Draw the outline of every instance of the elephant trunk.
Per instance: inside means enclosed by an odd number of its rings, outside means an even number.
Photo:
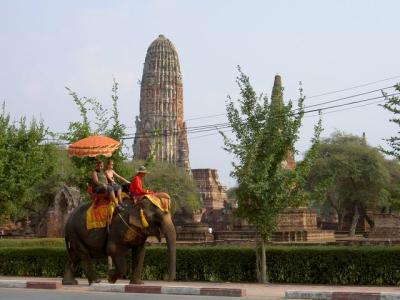
[[[162,224],[161,222],[162,231],[166,239],[168,251],[168,259],[169,269],[168,280],[172,282],[175,278],[176,274],[176,233],[174,225],[172,221],[171,216],[170,214],[166,214],[163,219]]]

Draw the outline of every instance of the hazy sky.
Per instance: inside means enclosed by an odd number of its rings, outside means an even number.
[[[195,118],[224,113],[227,94],[235,98],[238,92],[235,82],[237,64],[249,75],[257,91],[270,94],[274,76],[277,72],[282,76],[286,98],[297,99],[299,80],[303,83],[305,94],[311,96],[398,76],[398,78],[339,93],[307,99],[306,106],[389,86],[400,80],[400,1],[320,1],[215,1],[172,1],[168,0],[152,1],[36,1],[0,0],[0,100],[6,102],[6,109],[15,118],[25,115],[40,118],[55,132],[65,132],[70,121],[79,120],[79,113],[64,87],[68,86],[81,96],[94,97],[109,106],[113,75],[120,84],[120,105],[121,119],[128,128],[128,133],[135,133],[134,120],[139,108],[139,87],[146,50],[150,44],[161,33],[173,42],[178,52],[183,75],[185,115],[188,127],[209,124],[227,122],[223,116],[189,120]],[[371,145],[384,145],[382,139],[396,133],[396,127],[388,122],[390,115],[376,104],[323,115],[324,137],[336,129],[359,135],[365,132]],[[231,157],[222,149],[222,139],[218,134],[198,137],[215,131],[189,135],[190,159],[192,168],[217,168],[223,185],[233,186],[234,180],[229,177]],[[297,148],[301,153],[307,149],[316,118],[307,116]],[[343,101],[360,100],[381,95],[378,92]]]

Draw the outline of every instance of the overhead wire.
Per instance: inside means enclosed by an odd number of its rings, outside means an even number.
[[[385,102],[386,100],[384,99],[382,100],[381,100],[370,103],[359,105],[347,108],[344,108],[323,113],[322,116],[329,114],[345,111],[372,105]],[[222,130],[216,133],[207,134],[198,136],[190,137],[189,139],[191,140],[205,137],[209,136],[218,135],[221,133],[219,132],[229,132],[233,130],[231,129],[225,129],[227,130]],[[303,118],[309,118],[316,117],[320,116],[320,114],[316,114],[312,115],[308,115]]]
[[[376,89],[369,91],[335,99],[302,107],[305,111],[304,110],[304,114],[326,110],[332,109],[337,107],[341,107],[370,101],[378,99],[383,98],[391,97],[400,94],[400,93],[396,93],[369,98],[326,107],[323,107],[311,110],[306,110],[309,108],[337,102],[353,98],[362,96],[376,92],[382,91],[395,87],[393,86],[387,86],[387,87]],[[200,133],[209,131],[225,129],[230,127],[230,125],[227,121],[223,123],[218,123],[187,127],[184,131],[188,134]],[[178,134],[184,130],[176,128],[178,129],[174,129],[164,130],[162,134],[160,134],[160,130],[155,130],[146,132],[141,135],[132,134],[128,134],[121,138],[124,140],[146,137],[156,137],[174,135]],[[356,87],[366,86],[371,84],[376,83],[395,78],[399,78],[400,76],[397,76],[389,78],[369,83],[358,86]],[[357,88],[353,87],[349,88],[331,92],[329,94],[332,94],[336,92]],[[62,139],[54,139],[47,138],[46,141],[58,140],[60,141]],[[292,115],[296,115],[295,111],[299,109],[295,108]],[[283,117],[281,116],[275,116],[278,117]],[[324,94],[319,94],[322,96]],[[327,93],[323,93],[326,95]],[[203,117],[199,117],[199,119]]]
[[[331,91],[318,94],[310,96],[307,96],[306,99],[310,99],[334,94],[346,91],[352,90],[371,85],[396,79],[400,78],[400,75],[395,75],[397,76],[394,76],[366,83],[349,87],[347,88]],[[227,114],[225,113],[220,113],[218,114],[208,115],[197,117],[187,119],[186,121],[211,118],[219,116],[224,116]],[[381,90],[381,89],[377,89],[366,93],[370,93],[375,92]],[[386,88],[394,87],[394,85],[392,85],[392,86],[384,88],[383,89],[388,89]],[[346,97],[342,98],[339,99],[346,99]]]

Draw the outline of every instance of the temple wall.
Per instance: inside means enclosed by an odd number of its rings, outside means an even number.
[[[213,169],[192,169],[192,176],[198,187],[201,198],[204,208],[209,209],[222,209],[224,206],[224,201],[228,201],[225,187],[222,186],[219,180],[217,170]]]

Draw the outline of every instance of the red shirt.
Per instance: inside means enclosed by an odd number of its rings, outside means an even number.
[[[146,194],[150,194],[154,193],[153,191],[149,190],[143,189],[141,176],[136,175],[130,185],[129,189],[132,196],[136,197],[145,195]]]

